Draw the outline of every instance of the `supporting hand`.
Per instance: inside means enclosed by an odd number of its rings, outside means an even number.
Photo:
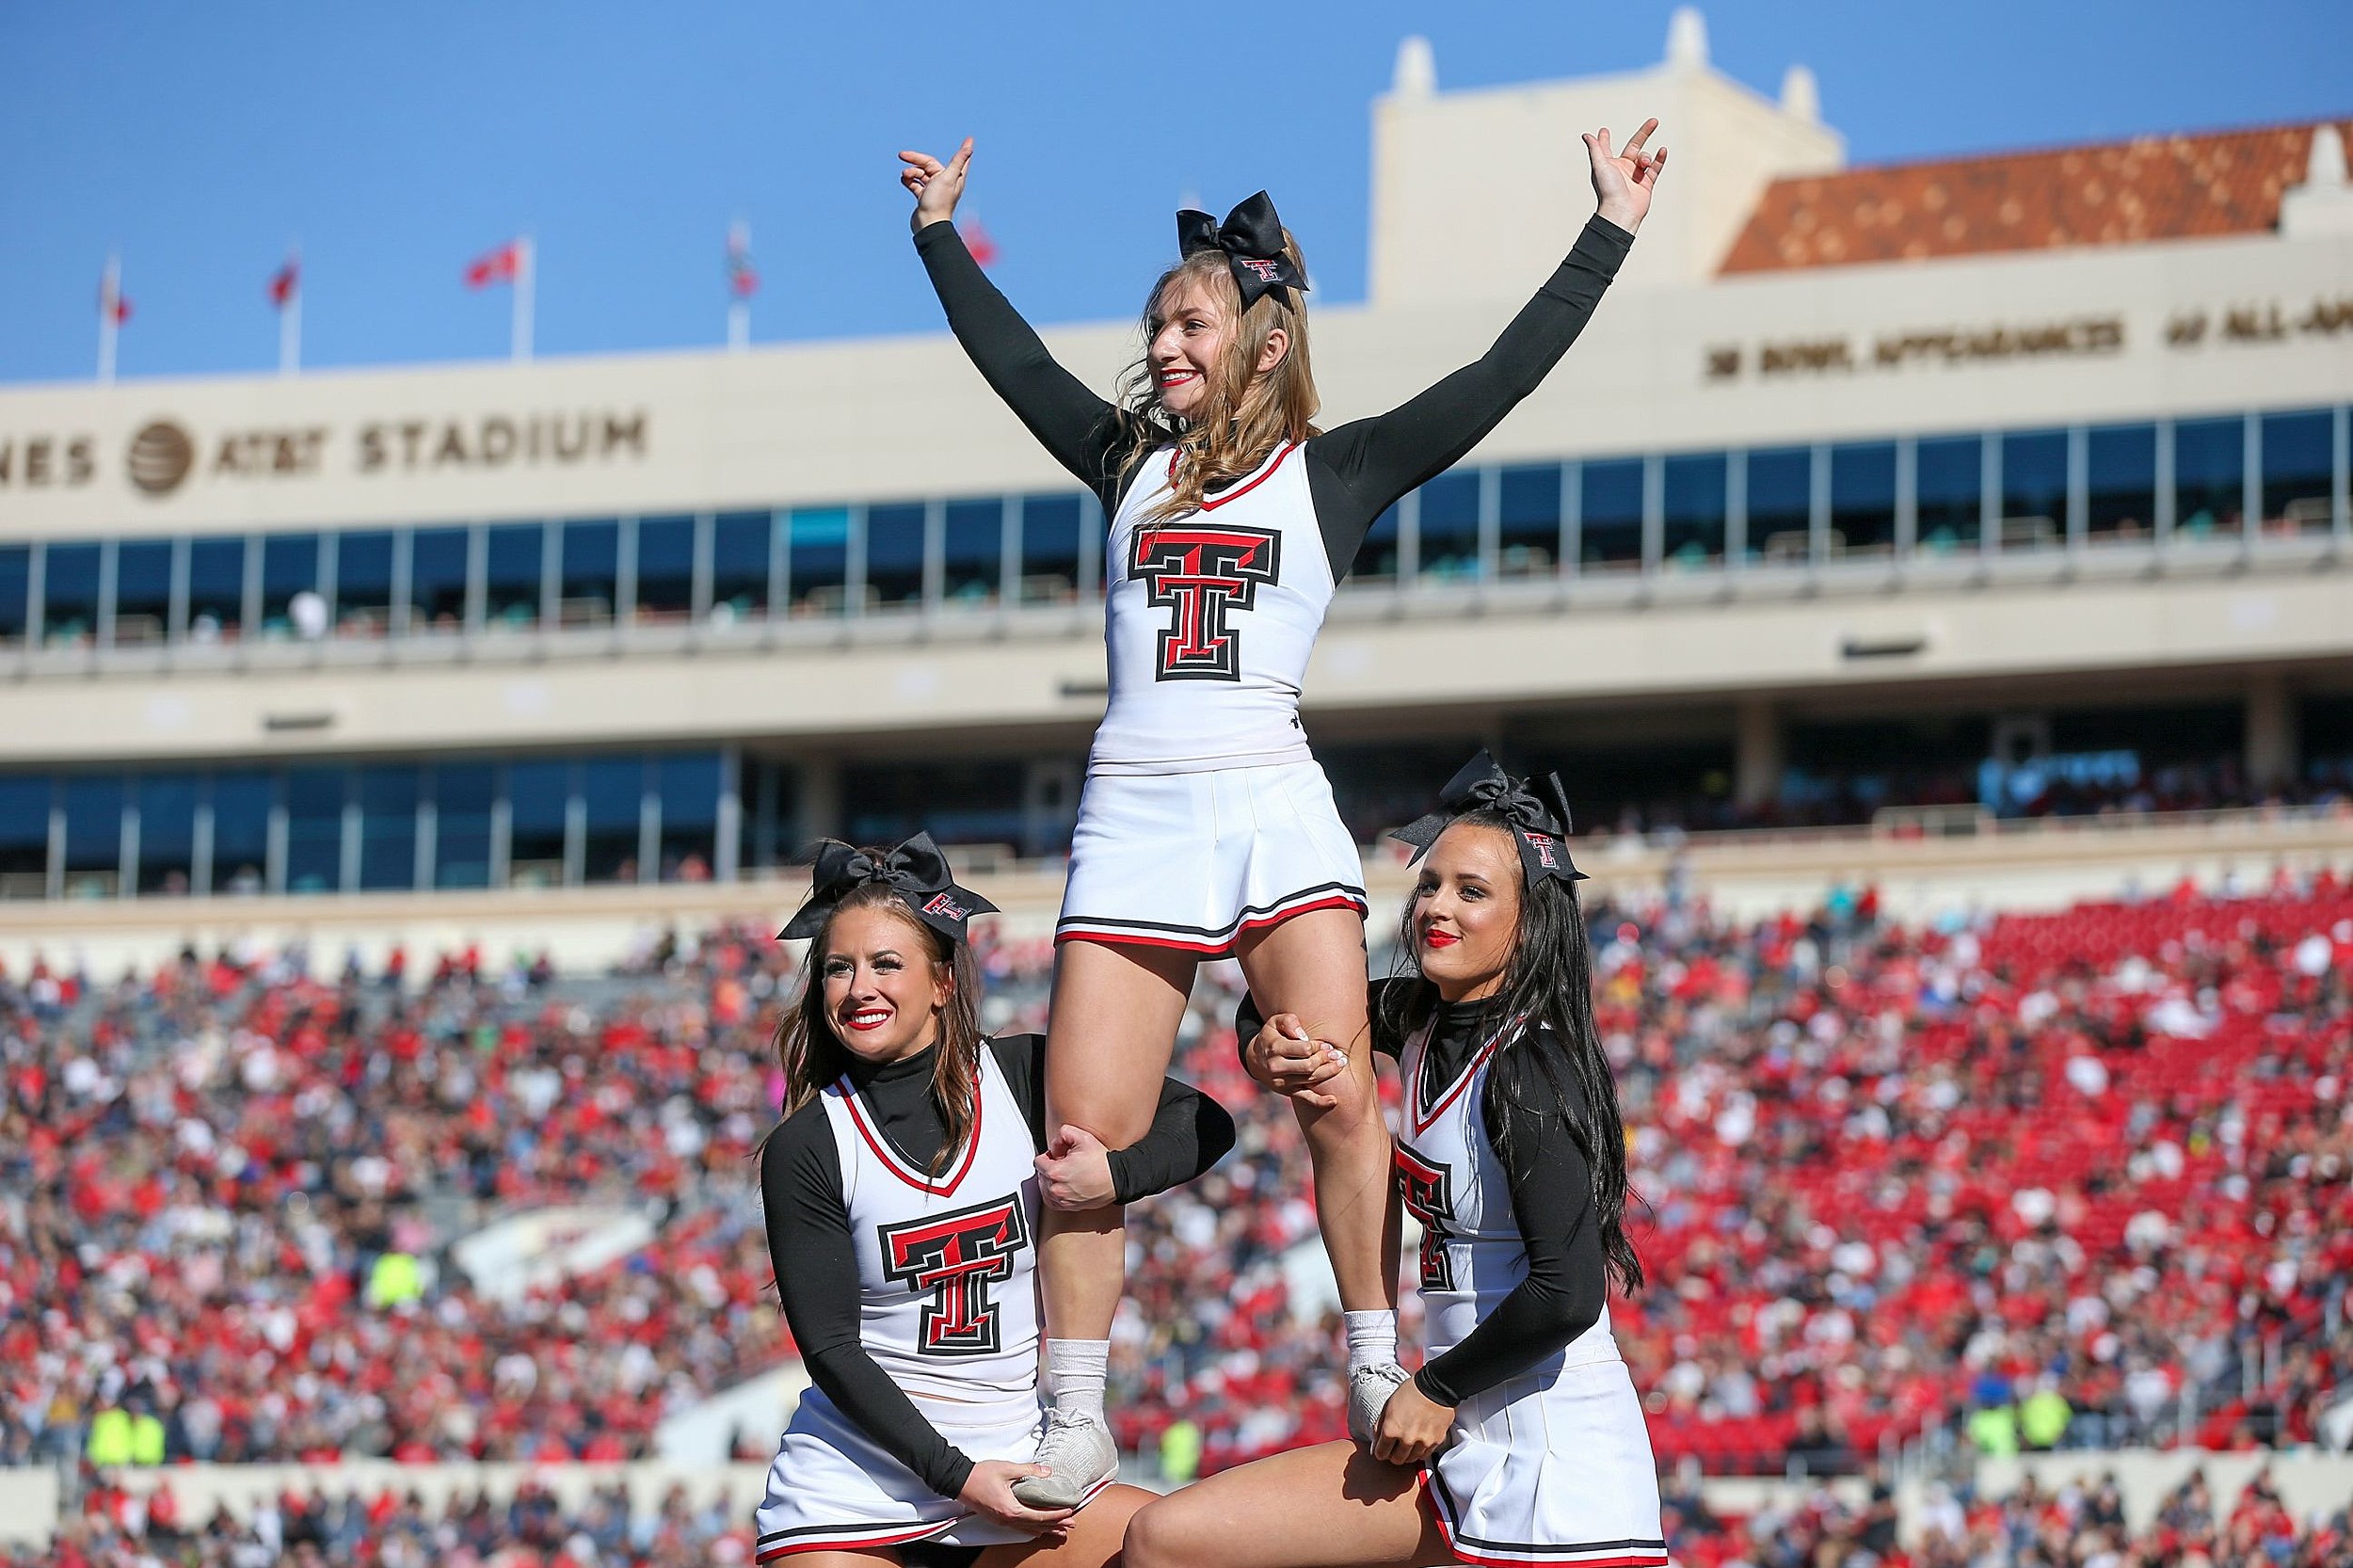
[[[1437,1404],[1421,1392],[1416,1381],[1409,1379],[1398,1386],[1384,1408],[1371,1449],[1374,1458],[1402,1466],[1422,1464],[1448,1441],[1456,1412],[1453,1407]]]
[[[1337,1103],[1337,1096],[1321,1090],[1321,1085],[1348,1071],[1348,1058],[1338,1047],[1310,1038],[1303,1022],[1295,1015],[1279,1014],[1269,1019],[1250,1043],[1244,1054],[1245,1068],[1260,1085],[1315,1109],[1328,1109]]]
[[[1061,1534],[1075,1509],[1032,1510],[1016,1500],[1011,1489],[1016,1480],[1051,1474],[1048,1467],[1034,1464],[985,1460],[976,1463],[957,1499],[992,1521],[1029,1535]]]
[[[1051,1208],[1067,1211],[1102,1208],[1115,1201],[1115,1190],[1108,1161],[1108,1150],[1094,1134],[1082,1128],[1064,1124],[1049,1142],[1047,1151],[1032,1160],[1038,1177],[1040,1199]]]
[[[905,166],[900,176],[901,183],[918,199],[911,224],[917,232],[932,223],[952,219],[962,193],[973,149],[973,139],[968,136],[946,163],[918,151],[903,151],[897,155]]]
[[[1663,145],[1654,153],[1645,152],[1645,145],[1659,122],[1654,118],[1646,120],[1621,151],[1613,155],[1609,129],[1584,135],[1600,216],[1631,233],[1636,232],[1649,209],[1657,183],[1668,156]]]

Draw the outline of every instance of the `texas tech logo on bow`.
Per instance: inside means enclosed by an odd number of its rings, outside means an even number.
[[[1401,1140],[1394,1145],[1394,1160],[1401,1200],[1423,1227],[1419,1252],[1420,1288],[1444,1291],[1454,1288],[1451,1264],[1445,1246],[1452,1218],[1450,1167],[1426,1160]]]
[[[970,912],[949,893],[943,892],[936,895],[923,905],[923,913],[938,915],[951,920],[959,920],[967,919]]]
[[[1250,270],[1263,281],[1271,283],[1277,281],[1281,264],[1278,260],[1246,257],[1234,258],[1235,264]]]
[[[1524,831],[1523,836],[1543,867],[1548,870],[1558,870],[1554,848],[1555,840],[1551,836],[1533,831]]]
[[[1280,535],[1271,530],[1189,524],[1136,531],[1131,539],[1128,572],[1145,583],[1150,605],[1175,608],[1174,624],[1159,635],[1156,680],[1240,680],[1239,633],[1225,624],[1229,609],[1251,610],[1258,585],[1278,582]]]
[[[885,1275],[915,1291],[932,1290],[934,1299],[921,1309],[917,1349],[922,1354],[950,1358],[991,1355],[1002,1349],[999,1306],[989,1298],[987,1285],[1012,1277],[1015,1255],[1031,1241],[1019,1200],[1010,1196],[955,1213],[877,1227]]]

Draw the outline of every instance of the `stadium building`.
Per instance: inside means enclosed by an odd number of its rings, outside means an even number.
[[[1473,744],[1564,776],[1584,824],[1709,827],[1864,821],[1918,806],[2004,813],[2257,801],[2353,777],[2353,577],[2346,403],[2353,400],[2353,122],[2282,125],[1850,169],[1801,67],[1769,99],[1712,69],[1695,19],[1679,20],[1658,66],[1617,76],[1449,92],[1418,40],[1374,106],[1369,299],[1316,311],[1329,424],[1389,407],[1478,353],[1567,247],[1591,207],[1577,132],[1657,116],[1675,155],[1666,196],[1594,325],[1560,370],[1481,447],[1380,522],[1336,602],[1305,691],[1306,722],[1360,837],[1412,815]],[[944,840],[1050,857],[1064,844],[1101,696],[1099,513],[1018,427],[945,334],[713,352],[0,390],[0,899],[50,900],[430,892],[755,879],[822,833],[885,840],[925,824]],[[1137,350],[1132,323],[1049,330],[1063,360],[1105,391]],[[1554,149],[1531,192],[1525,149]]]

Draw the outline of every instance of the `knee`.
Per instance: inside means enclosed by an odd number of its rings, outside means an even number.
[[[1187,1504],[1171,1496],[1146,1505],[1130,1517],[1127,1527],[1121,1559],[1124,1568],[1193,1568],[1183,1547],[1188,1533],[1181,1519]]]

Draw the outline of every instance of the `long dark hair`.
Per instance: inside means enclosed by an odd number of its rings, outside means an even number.
[[[1527,1025],[1500,1048],[1493,1064],[1503,1093],[1522,1108],[1539,1115],[1561,1114],[1593,1175],[1593,1208],[1608,1270],[1626,1295],[1644,1284],[1643,1269],[1625,1228],[1625,1212],[1630,1197],[1624,1127],[1612,1070],[1601,1042],[1593,1009],[1591,948],[1574,882],[1546,877],[1530,886],[1523,877],[1516,927],[1501,989],[1490,1004],[1502,1018],[1524,1018]],[[1417,900],[1409,900],[1401,920],[1399,975],[1419,983],[1389,985],[1383,991],[1384,1026],[1401,1040],[1429,1020],[1438,1001],[1435,985],[1420,976],[1413,928]],[[1486,827],[1513,840],[1514,826],[1497,812],[1479,808],[1457,817],[1447,828]],[[1547,1094],[1531,1094],[1531,1075],[1540,1075]]]
[[[841,1076],[852,1057],[837,1036],[824,1001],[822,966],[831,927],[846,910],[884,908],[920,938],[921,951],[936,968],[948,969],[952,986],[940,1018],[932,1092],[947,1133],[930,1174],[937,1176],[961,1149],[974,1122],[980,1041],[978,968],[969,947],[915,918],[889,884],[869,883],[845,895],[809,943],[803,965],[799,1000],[785,1016],[776,1037],[779,1064],[787,1084],[782,1112],[787,1119]],[[888,852],[872,849],[866,852],[879,861]]]

